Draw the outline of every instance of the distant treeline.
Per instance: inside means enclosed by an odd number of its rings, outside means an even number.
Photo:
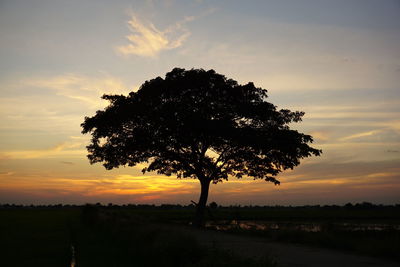
[[[349,203],[342,205],[303,205],[299,206],[285,205],[276,205],[272,206],[266,205],[263,206],[259,205],[219,205],[215,202],[210,202],[207,208],[216,209],[218,208],[223,209],[326,209],[330,210],[335,209],[384,209],[388,208],[391,209],[400,209],[400,203],[387,205],[383,204],[374,204],[369,202],[355,203],[356,204]],[[151,209],[191,209],[195,208],[195,204],[182,205],[180,204],[162,204],[158,205],[152,204],[124,204],[120,205],[111,203],[106,204],[96,203],[87,203],[82,205],[70,204],[56,204],[38,205],[30,204],[26,205],[20,204],[4,204],[0,203],[0,208],[75,208],[87,206],[94,206],[104,208],[128,208]]]
[[[244,206],[238,205],[222,206],[212,201],[207,207],[206,212],[206,219],[209,221],[221,221],[262,220],[275,221],[273,220],[286,221],[333,221],[356,220],[379,221],[400,221],[400,204],[390,205],[379,205],[366,202],[353,204],[349,203],[341,206],[337,205],[316,205],[294,206],[266,206],[250,205]],[[116,205],[111,203],[104,205],[100,203],[95,204],[75,205],[64,204],[48,205],[26,205],[0,204],[0,210],[22,210],[66,210],[76,210],[87,211],[106,214],[124,214],[148,220],[171,222],[180,222],[187,223],[192,221],[195,210],[195,204],[184,205],[176,204],[148,205],[150,204],[136,204]]]

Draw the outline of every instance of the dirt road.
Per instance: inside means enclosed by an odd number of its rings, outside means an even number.
[[[185,231],[190,231],[202,245],[214,248],[223,249],[245,257],[257,258],[269,255],[276,260],[278,267],[368,267],[400,267],[400,263],[388,261],[371,257],[356,255],[349,253],[326,249],[309,247],[302,245],[296,245],[269,241],[263,238],[240,236],[224,233],[208,230],[195,230],[187,227]]]

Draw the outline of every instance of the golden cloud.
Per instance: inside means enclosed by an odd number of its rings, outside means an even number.
[[[131,15],[131,18],[128,22],[129,28],[132,33],[125,37],[129,40],[128,44],[116,47],[117,52],[123,55],[136,55],[146,57],[156,57],[161,51],[174,49],[182,46],[190,34],[189,30],[183,25],[195,19],[195,17],[186,17],[181,21],[177,22],[164,30],[163,31],[158,29],[151,23],[146,24],[138,19],[135,15]]]

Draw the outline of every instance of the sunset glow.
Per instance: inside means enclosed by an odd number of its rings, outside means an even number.
[[[100,98],[104,94],[127,94],[138,89],[143,82],[166,73],[175,67],[213,69],[241,83],[253,82],[258,87],[268,89],[270,102],[281,108],[306,111],[303,121],[291,127],[314,137],[313,147],[324,150],[322,156],[305,159],[297,168],[279,174],[280,186],[249,178],[233,179],[210,187],[209,202],[215,201],[219,204],[266,205],[339,204],[365,201],[387,204],[400,203],[400,36],[400,1],[254,1],[251,5],[245,1],[108,1],[0,1],[0,203],[32,204],[137,203],[171,203],[190,204],[191,200],[198,201],[199,181],[140,172],[145,165],[108,170],[99,164],[91,165],[86,157],[90,136],[81,134],[81,124],[86,116],[91,116],[108,104]]]

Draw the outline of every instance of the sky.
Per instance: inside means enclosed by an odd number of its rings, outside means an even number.
[[[164,75],[175,67],[212,69],[243,84],[251,81],[258,87],[268,89],[269,101],[278,107],[306,111],[303,121],[290,126],[314,137],[313,147],[324,150],[320,157],[306,158],[297,168],[279,174],[280,186],[250,178],[232,179],[221,184],[211,185],[209,199],[223,205],[301,205],[357,203],[365,201],[382,204],[400,203],[400,22],[400,0],[341,0],[189,1],[123,1],[0,0],[0,203],[30,204],[139,203],[157,204],[166,203],[190,204],[191,200],[197,201],[200,190],[198,181],[139,172],[143,166],[105,170],[101,164],[89,165],[86,149],[90,136],[81,134],[81,124],[86,116],[91,116],[108,104],[99,98],[104,94],[127,94],[138,89],[144,81]]]

